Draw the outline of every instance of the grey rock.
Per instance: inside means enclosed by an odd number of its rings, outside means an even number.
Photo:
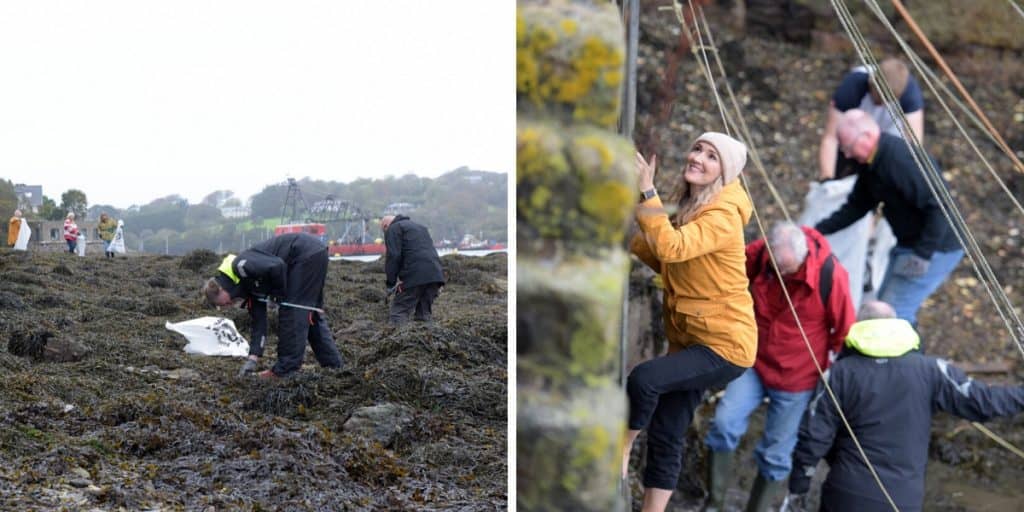
[[[408,407],[399,404],[389,403],[384,403],[368,407],[358,408],[343,425],[344,430],[354,435],[378,442],[383,446],[387,446],[393,443],[398,434],[413,420],[413,411]]]
[[[78,488],[85,488],[91,485],[91,481],[87,479],[83,478],[75,478],[68,481],[69,485]]]

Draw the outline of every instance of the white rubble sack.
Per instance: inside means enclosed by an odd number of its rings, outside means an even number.
[[[866,276],[866,262],[868,254],[868,244],[871,237],[873,213],[868,213],[864,217],[842,230],[826,236],[832,251],[848,272],[851,296],[855,310],[859,307],[863,299],[864,277],[871,277],[873,291],[877,292],[888,264],[889,252],[895,244],[895,238],[888,223],[882,218],[875,230],[875,246],[871,261],[871,276]],[[803,225],[812,226],[828,217],[843,205],[854,186],[857,174],[837,180],[832,180],[822,183],[812,182],[804,201],[804,209],[797,222]]]
[[[20,221],[20,229],[14,246],[14,250],[25,251],[27,250],[28,243],[30,239],[32,230],[23,217]]]
[[[118,220],[115,235],[110,244],[108,250],[115,253],[126,254],[126,249],[124,239],[123,222],[122,220]]]
[[[238,331],[232,320],[220,317],[207,316],[176,323],[166,322],[165,327],[186,337],[189,342],[184,348],[185,353],[215,356],[235,356],[244,357],[248,355],[249,349],[249,343]]]

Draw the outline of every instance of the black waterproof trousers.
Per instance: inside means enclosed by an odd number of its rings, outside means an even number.
[[[633,430],[647,429],[647,462],[643,477],[643,485],[648,488],[675,490],[682,465],[682,458],[686,433],[705,390],[714,386],[723,386],[743,373],[745,368],[734,365],[703,345],[694,345],[677,352],[649,360],[634,368],[627,381],[627,391],[630,405],[629,416],[629,428]]]
[[[301,367],[305,353],[307,338],[319,364],[324,367],[338,368],[342,366],[342,358],[333,339],[329,326],[320,313],[282,305],[279,309],[278,341],[278,359],[272,370],[277,376],[286,376],[296,371]],[[290,263],[287,272],[287,294],[288,302],[311,307],[323,307],[323,290],[326,280],[328,265],[328,253],[326,247],[321,251],[317,252],[304,259]]]

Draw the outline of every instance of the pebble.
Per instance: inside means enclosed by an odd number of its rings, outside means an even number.
[[[83,488],[87,487],[91,485],[91,481],[87,479],[83,478],[76,478],[68,481],[68,484],[74,487],[79,488]]]

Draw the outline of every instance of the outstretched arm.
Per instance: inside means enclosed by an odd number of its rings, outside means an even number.
[[[819,148],[819,180],[834,179],[838,148],[837,127],[841,112],[836,109],[833,101],[829,107],[826,125],[821,140]]]
[[[936,372],[937,391],[934,397],[934,404],[939,409],[969,420],[983,422],[995,417],[1011,416],[1024,411],[1024,386],[990,386],[967,377],[965,373],[945,360],[935,359],[936,366],[932,370]]]

